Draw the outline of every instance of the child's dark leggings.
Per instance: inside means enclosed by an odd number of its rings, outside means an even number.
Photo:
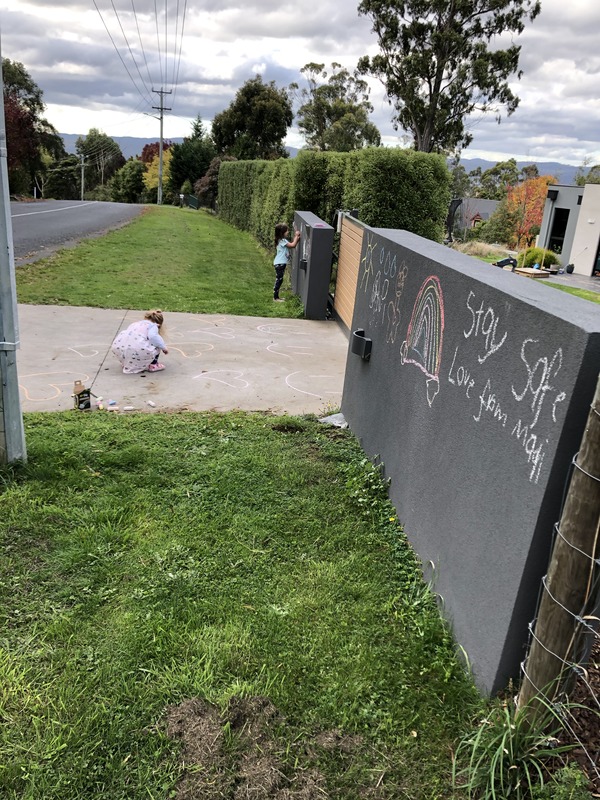
[[[279,299],[279,291],[282,284],[286,266],[285,264],[278,264],[274,265],[276,276],[273,292],[274,299]]]

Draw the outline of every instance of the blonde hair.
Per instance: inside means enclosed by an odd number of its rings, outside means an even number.
[[[144,318],[158,325],[159,328],[161,328],[164,322],[163,314],[160,309],[153,309],[146,313]]]

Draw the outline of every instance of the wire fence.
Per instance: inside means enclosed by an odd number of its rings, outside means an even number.
[[[565,485],[559,522],[555,523],[552,547],[553,556],[548,573],[542,578],[538,599],[536,616],[529,626],[528,654],[521,666],[523,680],[521,692],[525,686],[553,710],[564,726],[563,742],[574,745],[570,755],[586,773],[595,792],[600,792],[600,637],[599,633],[600,575],[600,477],[581,466],[578,453],[574,456]],[[564,530],[572,527],[565,521],[568,513],[570,523],[580,512],[589,522],[591,512],[592,527],[588,523],[585,544],[575,543]],[[548,619],[557,621],[570,634],[561,653],[555,649],[555,625],[539,625],[544,610]],[[545,673],[537,667],[540,660],[545,660],[556,670],[557,680],[545,686],[536,685],[536,675]],[[591,410],[587,433],[592,426],[600,423],[599,402],[595,401]],[[583,499],[570,497],[575,476]],[[598,442],[594,441],[591,446],[595,454]],[[589,507],[580,511],[584,503]]]

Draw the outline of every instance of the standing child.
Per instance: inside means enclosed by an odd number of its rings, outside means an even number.
[[[283,302],[279,297],[279,292],[283,279],[286,267],[288,263],[290,255],[290,250],[296,247],[300,239],[300,231],[296,229],[293,240],[289,241],[286,237],[288,232],[288,226],[283,223],[275,225],[275,233],[274,238],[276,250],[276,254],[273,262],[275,270],[276,278],[273,291],[273,300]]]

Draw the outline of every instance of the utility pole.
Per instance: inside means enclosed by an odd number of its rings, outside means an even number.
[[[84,154],[80,154],[81,164],[81,201],[85,200],[84,199],[84,187],[85,177],[84,166],[85,156]]]
[[[568,674],[569,665],[585,660],[586,640],[594,629],[595,611],[598,599],[598,588],[600,544],[600,382],[599,378],[579,452],[574,459],[574,468],[567,496],[558,527],[548,574],[543,580],[543,589],[531,646],[524,671],[524,677],[517,703],[519,709],[527,708],[527,714],[534,717],[540,702],[552,701],[560,690],[566,689],[561,683],[575,677]]]
[[[19,346],[14,258],[8,177],[5,116],[3,103],[0,103],[0,464],[6,464],[26,460],[26,448],[22,414],[20,404],[19,389],[16,359],[16,350]],[[0,86],[3,86],[1,53],[0,55]]]
[[[167,94],[171,94],[171,90],[151,90],[160,95],[160,106],[152,107],[160,112],[159,121],[160,119],[159,159],[158,187],[157,196],[157,204],[162,205],[163,162],[163,123],[164,111],[170,111],[170,108],[165,108],[163,103],[164,103],[163,95]]]

